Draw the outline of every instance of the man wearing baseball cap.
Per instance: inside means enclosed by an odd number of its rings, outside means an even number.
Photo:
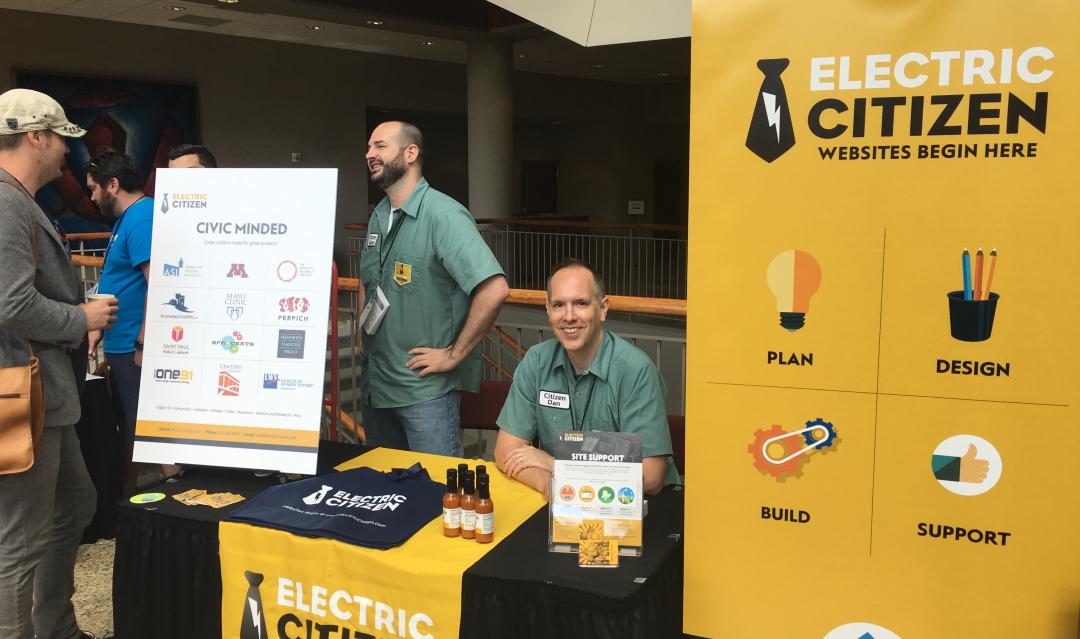
[[[68,150],[65,138],[84,136],[85,130],[68,120],[60,104],[45,94],[19,88],[0,95],[0,273],[0,367],[25,366],[30,350],[38,358],[44,393],[45,429],[32,466],[26,471],[0,475],[0,637],[7,639],[80,639],[91,636],[78,628],[71,600],[75,557],[81,533],[92,517],[97,497],[85,468],[74,426],[81,414],[71,351],[79,347],[86,331],[107,328],[117,316],[116,299],[81,303],[84,292],[55,228],[32,197],[40,188],[60,177]]]

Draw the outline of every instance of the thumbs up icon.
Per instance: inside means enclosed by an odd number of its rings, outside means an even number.
[[[986,440],[970,435],[959,435],[950,438],[939,444],[932,457],[932,468],[934,476],[942,486],[954,493],[969,496],[983,493],[991,489],[997,482],[1001,474],[1002,464],[1000,456],[995,448]]]
[[[986,479],[989,468],[989,461],[984,459],[976,459],[977,449],[974,443],[970,444],[966,453],[960,458],[959,481],[970,483],[981,483]]]

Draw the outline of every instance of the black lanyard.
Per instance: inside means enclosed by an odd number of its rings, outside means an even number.
[[[114,242],[118,235],[119,231],[128,211],[139,202],[147,196],[144,195],[130,205],[118,219],[115,224],[103,258],[102,270],[104,270],[104,265],[107,260],[108,255]]]
[[[385,262],[392,253],[393,245],[405,220],[406,215],[403,208],[397,208],[400,218],[397,226],[392,228],[386,235],[386,240],[378,247],[379,251],[379,266],[378,287],[382,285]],[[427,192],[426,190],[417,206],[417,211],[419,212]],[[388,214],[388,218],[392,224],[393,207]],[[386,244],[386,249],[385,254],[382,250],[382,244]]]
[[[385,235],[387,242],[383,242],[378,248],[379,252],[379,268],[378,285],[381,286],[383,280],[384,266],[386,261],[392,252],[393,245],[405,220],[400,218],[397,226],[392,228],[390,232]],[[386,249],[385,254],[382,250],[382,244],[386,244]],[[403,217],[405,211],[398,209]],[[392,215],[393,211],[389,214]]]
[[[588,376],[594,377],[589,383],[589,389],[584,408],[582,412],[580,422],[575,418],[574,411],[575,402],[570,399],[570,413],[572,425],[574,431],[582,431],[587,414],[591,401],[595,384],[595,376],[587,372],[579,377],[576,376],[576,372],[567,354],[567,364],[575,377],[574,389]],[[568,398],[572,393],[568,383]]]

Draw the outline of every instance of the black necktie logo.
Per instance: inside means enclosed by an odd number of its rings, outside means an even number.
[[[764,160],[771,163],[795,145],[795,139],[785,89],[780,76],[789,64],[789,59],[764,59],[758,61],[757,66],[765,76],[755,102],[755,106],[746,141],[747,148]]]
[[[244,603],[242,620],[238,639],[267,639],[263,609],[259,587],[265,577],[261,574],[245,570],[244,575],[249,584]]]

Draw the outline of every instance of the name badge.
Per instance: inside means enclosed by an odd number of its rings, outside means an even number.
[[[570,408],[570,398],[568,394],[554,392],[542,390],[539,393],[538,403],[543,406],[567,410]]]
[[[372,233],[367,235],[366,246],[369,247],[374,247],[377,242],[379,235],[378,233]]]

